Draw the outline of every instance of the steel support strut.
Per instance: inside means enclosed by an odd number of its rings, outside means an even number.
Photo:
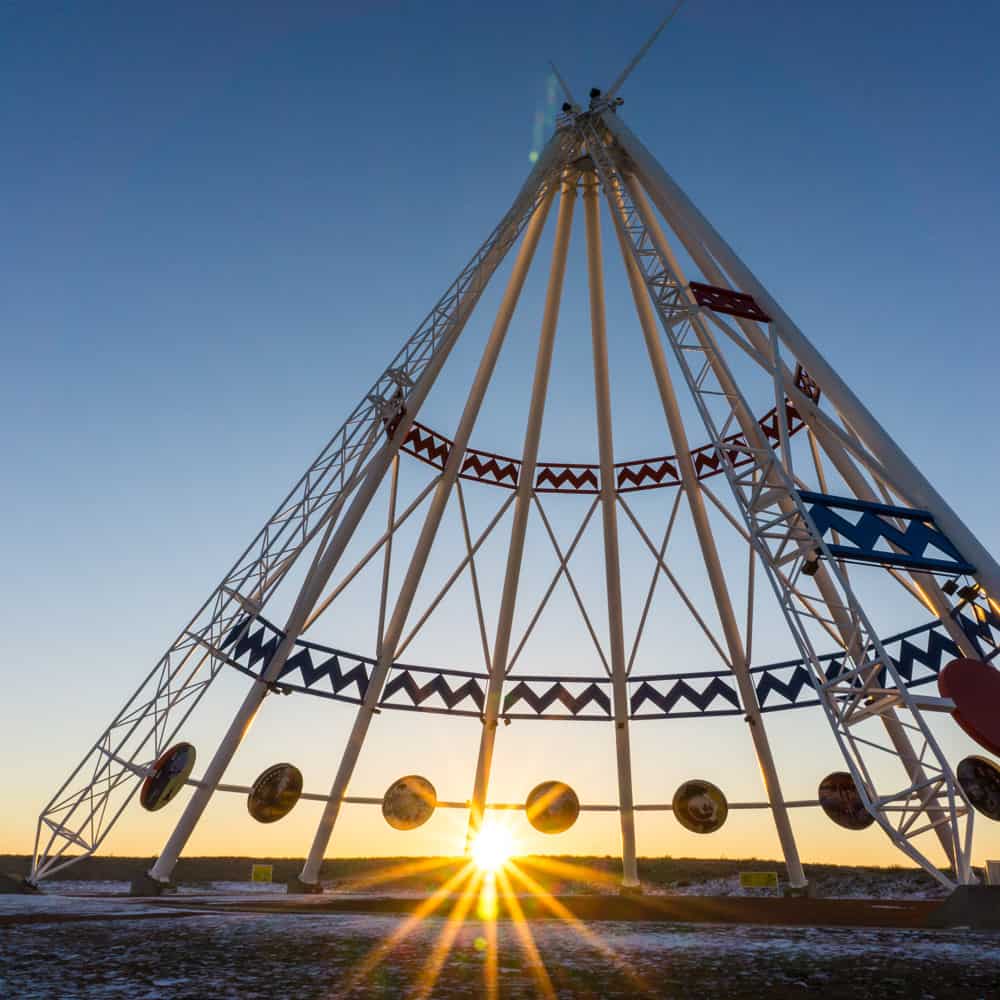
[[[522,564],[524,545],[533,495],[533,486],[564,279],[576,197],[577,171],[568,171],[564,176],[550,270],[518,482],[502,592],[483,714],[483,723],[475,773],[468,828],[467,845],[481,824],[488,789],[504,680],[508,667],[511,633]]]
[[[846,651],[857,667],[864,668],[865,649],[858,641],[858,624],[849,606],[839,594],[826,565],[820,564],[814,575],[819,597],[828,610],[830,621]],[[877,714],[886,732],[892,749],[909,776],[912,788],[923,789],[933,786],[904,725],[892,705],[885,704]],[[744,322],[744,327],[760,354],[768,358],[768,373],[773,378],[778,401],[776,409],[779,413],[784,407],[785,386],[793,384],[791,373],[786,370],[777,352],[773,329],[769,340],[750,322]],[[862,478],[839,442],[829,434],[826,425],[815,420],[815,415],[803,406],[804,419],[824,443],[830,443],[828,453],[851,487],[873,499]],[[685,280],[641,188],[635,180],[625,176],[624,184],[638,212],[648,227],[653,243],[665,253],[679,283],[684,286]],[[926,803],[926,811],[932,827],[950,863],[954,866],[955,835],[946,812],[930,796]],[[737,411],[738,421],[748,441],[759,449],[768,445],[758,426],[743,409]],[[735,383],[715,358],[715,352],[707,356],[723,388],[731,394],[736,394]],[[706,256],[692,237],[682,229],[682,242],[697,254],[695,261]],[[778,498],[778,505],[785,515],[794,516],[792,500]],[[791,474],[787,461],[787,434],[782,434],[782,455],[786,457],[786,471]],[[949,617],[946,626],[951,634],[962,631]],[[714,278],[718,274],[710,259],[705,262]],[[935,584],[931,593],[944,600]],[[846,571],[842,564],[838,564],[846,582]],[[959,648],[966,648],[968,644],[964,637]],[[784,423],[779,421],[779,431],[784,431]],[[710,336],[707,327],[702,336]],[[696,328],[699,322],[697,318],[693,322]],[[938,613],[943,613],[939,602]]]
[[[382,641],[380,654],[370,677],[362,704],[359,708],[325,807],[300,877],[302,886],[317,886],[322,862],[359,755],[397,652],[411,607],[452,490],[461,470],[462,461],[503,345],[555,192],[552,184],[530,223],[513,269],[454,437],[454,441],[430,504]]]
[[[1000,565],[947,503],[786,313],[775,299],[702,214],[656,159],[627,127],[617,114],[602,114],[601,122],[628,156],[654,201],[670,205],[682,213],[695,235],[741,290],[750,294],[773,319],[777,335],[823,389],[824,393],[879,460],[891,473],[902,497],[912,506],[929,510],[945,534],[977,569],[976,577],[990,595],[1000,595]]]
[[[268,690],[267,685],[278,677],[324,588],[363,515],[367,511],[413,420],[443,364],[443,357],[426,375],[409,398],[407,414],[383,448],[351,502],[326,548],[313,564],[298,595],[284,630],[285,636],[261,677],[248,693],[202,779],[203,783],[191,796],[179,823],[149,875],[156,881],[168,880],[181,850],[192,832]],[[491,376],[507,327],[499,322],[488,344],[474,390],[475,405],[467,415],[466,439]],[[527,231],[519,256],[519,264],[533,252],[551,200],[551,189],[536,210]],[[453,478],[446,469],[439,482],[427,516],[432,525],[431,539],[445,507]],[[379,688],[374,676],[384,669],[387,673],[393,659],[383,646],[368,690]],[[392,631],[396,616],[388,629],[390,649],[394,650],[399,636]],[[456,468],[466,445],[462,443],[451,457]],[[514,302],[521,285],[515,283]],[[515,265],[515,277],[524,269]],[[420,573],[412,583],[414,593]]]
[[[806,881],[781,789],[776,766],[765,728],[725,575],[699,486],[686,431],[642,275],[633,258],[621,227],[615,226],[637,312],[674,448],[682,482],[728,649],[733,672],[736,679],[785,861],[790,883],[795,888],[805,887]],[[609,207],[614,216],[621,210],[608,192]]]
[[[857,464],[858,460],[820,417],[812,402],[797,390],[793,373],[779,360],[779,372],[769,372],[780,382],[796,407],[800,417],[813,434],[813,450],[817,443],[857,498],[874,502],[878,499]],[[672,202],[659,197],[657,207],[708,282],[720,288],[732,288],[731,283],[704,245],[693,235],[685,221],[688,217]],[[918,591],[917,595],[941,620],[943,626],[966,657],[977,655],[964,632],[950,615],[950,604],[934,578],[928,574],[912,571],[909,575]],[[766,361],[770,352],[765,334],[754,320],[736,316],[735,322],[755,350],[755,360]],[[635,176],[625,172],[623,179],[632,199],[647,217],[652,217],[643,192]],[[883,468],[870,456],[866,456],[870,467]],[[711,313],[709,317],[719,322]]]
[[[670,253],[623,183],[611,147],[613,114],[606,112],[580,117],[579,127],[606,189],[620,206],[614,217],[623,234],[718,457],[747,530],[803,659],[810,665],[811,676],[832,729],[867,809],[898,847],[945,885],[954,884],[912,842],[918,834],[946,823],[959,882],[970,881],[971,811],[946,759],[853,592],[849,580],[834,560],[796,491],[792,479],[764,435],[751,431],[749,410],[692,295],[672,263]],[[911,729],[922,741],[918,756],[929,776],[923,783],[910,778],[908,786],[880,795],[866,758],[866,748],[876,745],[860,736],[855,727],[874,714],[863,706],[889,692],[895,704],[912,712]],[[815,653],[810,631],[835,615],[845,632],[844,645],[849,654],[840,673],[828,680]],[[823,613],[797,601],[795,588],[807,559],[817,553],[825,560],[830,587],[817,602]],[[726,440],[734,422],[744,429],[743,441]],[[915,821],[923,813],[945,817],[918,827]],[[878,745],[878,749],[899,756],[893,746]]]
[[[876,497],[845,448],[804,405],[800,415],[855,495],[861,499],[875,501]],[[894,750],[915,787],[928,787],[929,780],[904,724],[892,707],[886,707],[878,713]],[[825,566],[820,566],[815,575],[815,582],[845,649],[858,665],[860,650],[853,638],[855,626],[837,594],[836,587]],[[946,599],[932,577],[914,573],[912,577],[915,585],[921,587],[923,598],[940,618],[945,629],[965,656],[976,654],[958,624],[949,615]],[[636,178],[625,175],[623,180],[635,206],[647,222],[656,244],[669,248]],[[942,849],[954,865],[954,838],[946,813],[929,803],[927,811]],[[706,268],[706,277],[713,281],[726,280],[702,248],[683,228],[677,233],[697,265]],[[768,372],[774,379],[776,392],[793,384],[792,374],[775,352]],[[772,354],[762,333],[752,320],[737,321],[761,354]],[[744,433],[758,445],[761,440],[759,428],[745,420],[740,423]],[[684,278],[676,261],[671,262],[682,283]],[[784,407],[784,400],[779,400],[778,411]]]
[[[857,622],[839,593],[825,565],[820,565],[814,576],[820,599],[828,610],[831,624],[848,654],[859,667],[863,665],[863,647],[857,643]],[[927,787],[928,778],[903,726],[891,707],[887,707],[878,714],[894,749],[915,788]],[[685,278],[664,234],[638,185],[626,176],[623,183],[636,209],[647,227],[653,244],[664,256],[681,286],[685,285]],[[758,424],[744,406],[736,405],[734,409],[737,421],[747,440],[753,447],[765,453],[769,446]],[[949,860],[953,860],[953,836],[945,814],[930,803],[928,811],[935,832]],[[724,391],[735,400],[739,391],[717,353],[708,354],[708,363]],[[779,397],[775,412],[781,412],[785,405],[783,392],[779,391],[784,383],[779,369],[780,361],[776,356],[770,369]],[[777,504],[784,515],[793,516],[795,508],[792,499],[777,497]],[[700,317],[693,317],[692,324],[702,338],[710,338],[710,333]],[[782,455],[786,462],[786,472],[791,473],[788,461],[787,434],[781,433]],[[779,419],[779,433],[785,428]]]
[[[86,857],[98,848],[137,790],[147,766],[169,746],[226,661],[219,652],[226,637],[260,611],[306,547],[325,534],[319,551],[325,554],[334,550],[333,532],[349,498],[381,477],[377,471],[391,460],[414,415],[489,280],[523,230],[575,149],[576,137],[565,129],[556,133],[506,215],[275,512],[275,513],[44,809],[39,819],[31,878],[34,882],[75,861],[63,856],[69,847]],[[247,701],[239,714],[244,723],[253,716],[254,705]],[[261,680],[250,694],[258,705],[266,680]],[[391,440],[380,446],[386,425],[397,426]]]
[[[598,180],[593,170],[583,174],[591,326],[600,470],[600,497],[602,513],[612,686],[623,866],[623,885],[627,888],[638,887],[635,824],[629,732],[629,704],[623,622],[610,385],[605,314]]]

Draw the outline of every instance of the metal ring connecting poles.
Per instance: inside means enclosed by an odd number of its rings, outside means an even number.
[[[483,715],[483,725],[477,759],[469,817],[468,840],[479,829],[488,790],[504,679],[507,671],[511,636],[528,522],[533,496],[533,487],[550,372],[576,197],[577,172],[568,170],[563,176],[556,230],[523,449],[502,592]]]
[[[323,858],[359,755],[396,654],[411,607],[453,487],[461,470],[461,463],[504,342],[555,192],[553,184],[528,226],[494,324],[485,348],[454,438],[454,443],[434,493],[384,635],[380,654],[369,681],[362,704],[359,708],[335,777],[328,802],[319,823],[299,881],[305,886],[317,886]]]

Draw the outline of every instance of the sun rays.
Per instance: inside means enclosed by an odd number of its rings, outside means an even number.
[[[605,892],[614,891],[618,882],[607,872],[555,858],[536,857],[512,858],[518,844],[509,826],[489,819],[470,843],[470,855],[450,877],[444,878],[444,872],[456,859],[427,859],[394,865],[364,881],[366,885],[384,884],[417,873],[437,873],[444,881],[416,910],[370,952],[352,976],[351,989],[362,987],[375,969],[432,917],[440,923],[418,978],[409,995],[420,999],[431,996],[454,948],[469,946],[482,956],[483,991],[486,997],[498,998],[501,940],[497,922],[509,921],[519,954],[539,996],[553,999],[557,994],[532,930],[529,914],[558,920],[578,934],[581,943],[615,965],[619,965],[618,955],[592,928],[585,925],[555,894],[565,882],[585,884]],[[628,975],[639,992],[649,988],[635,976]],[[462,932],[470,923],[473,927],[472,938]]]
[[[482,873],[497,873],[508,863],[515,848],[514,838],[509,828],[498,821],[491,818],[485,821],[471,842],[470,851],[474,863]]]

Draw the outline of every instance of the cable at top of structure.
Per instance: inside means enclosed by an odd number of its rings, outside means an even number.
[[[665,28],[678,12],[686,0],[678,0],[670,12],[658,26],[622,72],[606,93],[605,99],[610,101],[615,95],[643,58]]]
[[[576,103],[568,85],[558,70],[553,61],[549,60],[549,64],[564,94],[567,103],[574,107]]]

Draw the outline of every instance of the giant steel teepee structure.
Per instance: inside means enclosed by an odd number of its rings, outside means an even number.
[[[973,808],[928,721],[953,713],[967,730],[996,751],[990,725],[970,718],[964,687],[941,697],[920,692],[954,657],[989,678],[999,619],[989,595],[1000,594],[1000,566],[622,119],[619,88],[652,39],[616,84],[581,107],[569,93],[553,134],[511,207],[41,814],[31,880],[43,878],[97,849],[222,670],[237,669],[252,679],[200,778],[183,777],[194,788],[149,875],[151,888],[166,882],[257,711],[271,691],[311,694],[356,704],[354,721],[329,792],[312,793],[324,807],[297,889],[313,889],[343,803],[383,801],[349,794],[352,776],[374,714],[395,709],[480,717],[483,728],[468,801],[437,804],[467,809],[473,832],[489,807],[490,776],[500,721],[515,718],[602,720],[613,725],[625,885],[638,882],[629,726],[637,719],[722,714],[745,718],[792,885],[806,884],[765,721],[772,710],[819,704],[862,808],[903,853],[949,885],[971,882]],[[546,516],[541,500],[568,493],[592,496],[587,517],[568,549],[557,546],[560,575],[573,585],[569,559],[584,528],[601,532],[607,643],[596,642],[604,674],[569,678],[511,674],[521,648],[512,629],[523,581],[533,568],[524,542],[530,516]],[[670,575],[664,551],[679,505],[686,506],[711,591],[710,608],[685,597],[686,610],[710,638],[718,659],[686,675],[667,659],[658,675],[633,674],[623,627],[620,531],[636,529],[655,561],[654,574]],[[477,586],[474,593],[487,670],[478,673],[400,663],[414,623],[414,600],[448,505],[462,507],[466,553],[443,592],[465,571],[475,576],[477,551],[487,535],[508,529],[502,589],[493,629],[487,629]],[[575,204],[583,197],[596,415],[596,464],[540,460],[539,449]],[[661,457],[623,462],[614,452],[603,276],[602,201],[622,257],[666,432]],[[470,439],[551,209],[555,208],[555,235],[523,444],[516,457],[478,451]],[[508,282],[457,425],[449,438],[419,423],[421,410],[493,274],[516,247]],[[720,556],[719,523],[735,534],[773,595],[792,644],[791,659],[761,666],[750,659],[753,587],[745,622],[734,608],[735,579]],[[362,568],[382,555],[377,633],[368,652],[352,654],[302,638]],[[865,573],[892,587],[932,618],[904,632],[876,618],[858,582]],[[386,529],[354,566],[343,566],[345,552],[380,490],[390,495]],[[494,490],[503,502],[483,533],[474,539],[465,518],[463,485]],[[659,547],[632,512],[632,492],[673,490],[657,528],[667,532]],[[424,517],[398,587],[388,586],[393,540],[419,509]],[[400,462],[419,460],[431,479],[406,508],[397,503]],[[295,578],[291,609],[279,626],[264,616],[273,593]],[[761,417],[748,402],[749,381],[765,385],[774,405]],[[927,849],[937,841],[948,860],[936,865]]]

